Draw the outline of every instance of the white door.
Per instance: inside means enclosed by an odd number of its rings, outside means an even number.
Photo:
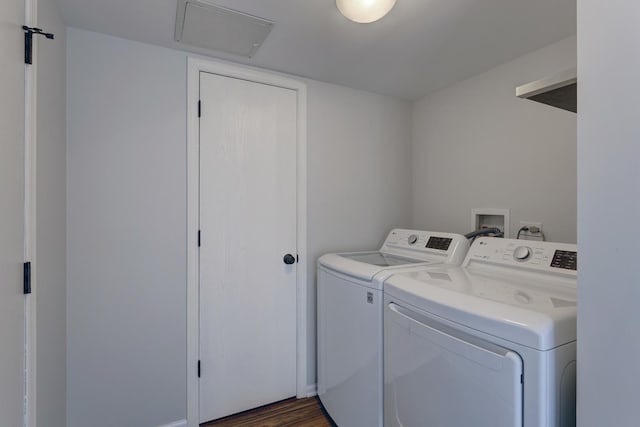
[[[24,35],[21,29],[24,19],[24,2],[20,0],[1,0],[0,5],[0,194],[1,199],[0,204],[0,424],[4,426],[21,426],[23,422],[23,408],[24,386],[23,376],[24,364],[24,297],[22,291],[22,272],[24,256],[24,154],[23,141],[25,100],[24,87]]]
[[[200,73],[200,228],[201,232],[200,265],[200,422],[208,421],[294,396],[296,392],[296,264],[284,264],[285,254],[296,256],[296,134],[297,94],[294,90],[207,73]]]

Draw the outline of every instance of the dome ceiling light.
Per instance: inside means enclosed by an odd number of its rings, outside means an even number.
[[[397,0],[336,0],[336,6],[345,17],[357,23],[369,23],[377,21],[386,15],[394,6]]]

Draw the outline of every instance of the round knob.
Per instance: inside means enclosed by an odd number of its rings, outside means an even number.
[[[518,260],[519,261],[524,261],[528,259],[531,255],[532,253],[531,248],[524,246],[520,246],[514,250],[514,259]]]
[[[419,237],[415,234],[413,234],[408,237],[408,243],[411,245],[415,244],[417,242],[418,238]]]
[[[294,264],[296,262],[296,258],[291,254],[285,254],[283,258],[283,262],[288,265]]]

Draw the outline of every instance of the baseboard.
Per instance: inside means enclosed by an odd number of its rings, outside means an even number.
[[[187,420],[180,420],[171,423],[159,426],[157,427],[187,427]]]
[[[312,397],[317,395],[317,386],[316,384],[312,384],[307,386],[306,396],[308,397]]]

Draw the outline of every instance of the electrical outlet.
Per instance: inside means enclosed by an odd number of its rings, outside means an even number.
[[[530,231],[524,231],[520,232],[520,239],[531,240],[543,240],[543,225],[541,222],[525,221],[520,221],[520,229],[523,227],[533,228],[537,227],[540,232],[534,233]]]

